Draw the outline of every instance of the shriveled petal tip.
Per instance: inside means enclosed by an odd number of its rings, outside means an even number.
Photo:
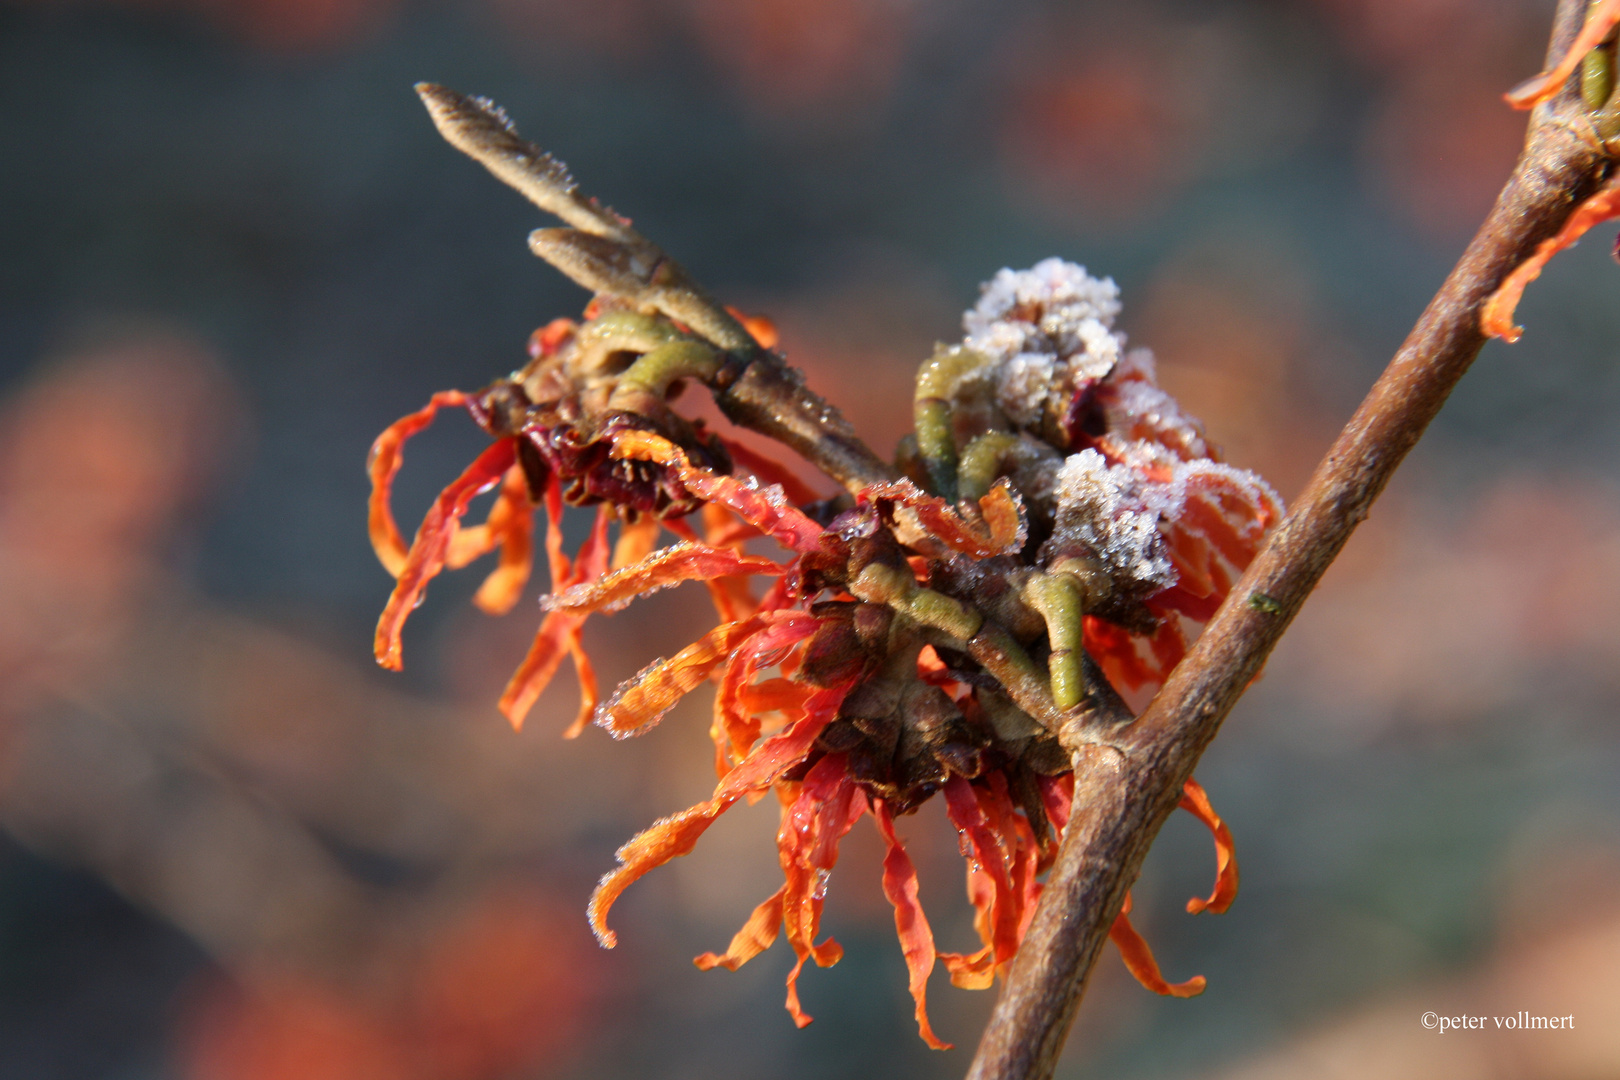
[[[605,923],[612,905],[628,886],[649,871],[675,858],[689,853],[703,833],[735,800],[712,799],[660,820],[622,846],[616,854],[621,865],[601,879],[588,904],[587,912],[593,931],[603,948],[616,947],[616,936]]]
[[[458,521],[475,495],[497,483],[515,460],[515,445],[513,439],[502,439],[489,447],[450,485],[441,493],[425,517],[377,626],[374,648],[378,663],[391,670],[400,670],[402,666],[401,634],[404,623],[421,599],[428,584],[443,568],[450,541]]]
[[[1481,315],[1481,331],[1488,337],[1497,337],[1511,344],[1522,337],[1523,328],[1514,324],[1514,313],[1525,288],[1538,277],[1545,266],[1556,254],[1574,245],[1584,233],[1602,222],[1620,217],[1620,181],[1611,180],[1607,186],[1592,196],[1574,210],[1558,234],[1542,242],[1533,254],[1511,272],[1484,304]]]
[[[776,348],[779,342],[779,335],[773,320],[764,315],[750,315],[733,306],[727,305],[724,309],[742,325],[760,346],[767,350]]]
[[[747,555],[728,548],[715,548],[696,543],[681,542],[654,552],[637,562],[594,581],[574,586],[542,601],[544,608],[581,614],[615,610],[642,596],[689,581],[713,579],[731,575],[780,575],[787,568],[765,557]]]
[[[910,991],[915,1003],[915,1017],[921,1038],[931,1049],[952,1049],[952,1044],[941,1041],[932,1030],[926,1007],[926,983],[934,967],[937,955],[931,928],[920,905],[919,884],[915,867],[893,827],[892,818],[886,805],[880,799],[873,804],[872,810],[887,848],[883,866],[882,882],[884,894],[894,908],[896,928],[908,969]]]
[[[1561,59],[1548,70],[1525,81],[1504,95],[1505,100],[1516,109],[1529,109],[1547,100],[1556,94],[1591,50],[1601,44],[1620,21],[1620,0],[1598,0],[1588,10],[1583,28]]]
[[[1160,995],[1184,998],[1195,996],[1203,992],[1207,984],[1205,977],[1200,975],[1181,983],[1171,984],[1162,975],[1151,949],[1130,922],[1131,899],[1128,893],[1126,902],[1111,928],[1110,937],[1117,947],[1128,970],[1144,987]]]
[[[1207,899],[1195,897],[1188,900],[1186,910],[1193,915],[1207,910],[1215,914],[1224,913],[1236,897],[1239,886],[1239,873],[1232,836],[1228,827],[1213,809],[1206,792],[1194,779],[1188,778],[1179,806],[1199,819],[1211,832],[1216,847],[1217,861],[1217,879],[1212,893]]]
[[[1005,481],[1001,481],[979,500],[980,512],[984,520],[983,528],[966,520],[942,498],[928,494],[907,479],[872,484],[859,494],[864,501],[890,500],[913,509],[923,526],[934,536],[953,550],[979,558],[1001,555],[1020,548],[1027,536],[1027,521],[1020,498]]]
[[[783,902],[786,886],[784,886],[756,907],[745,924],[733,938],[726,952],[722,954],[707,952],[695,958],[693,963],[701,970],[711,970],[716,967],[724,967],[733,972],[749,960],[769,948],[775,942],[782,920]]]
[[[391,511],[390,498],[392,484],[403,463],[403,448],[406,441],[431,425],[439,408],[465,405],[466,396],[458,391],[444,391],[433,395],[425,407],[394,422],[375,440],[369,454],[367,466],[371,487],[368,505],[368,531],[375,553],[386,570],[397,579],[405,566],[408,550]]]

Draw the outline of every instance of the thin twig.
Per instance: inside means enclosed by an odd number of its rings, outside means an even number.
[[[897,477],[897,473],[858,438],[837,408],[804,385],[802,378],[777,355],[759,346],[744,327],[681,266],[616,213],[584,195],[564,164],[520,135],[503,110],[487,99],[466,96],[439,85],[420,83],[416,88],[442,137],[542,209],[564,220],[572,227],[536,229],[529,238],[531,250],[591,292],[611,294],[678,322],[736,358],[710,383],[718,406],[730,421],[776,439],[851,491]]]
[[[1088,747],[1076,756],[1075,813],[1033,920],[968,1075],[971,1080],[1041,1080],[1051,1075],[1099,951],[1157,832],[1176,804],[1201,754],[1322,575],[1484,344],[1478,314],[1485,298],[1600,184],[1611,165],[1574,95],[1567,89],[1533,113],[1525,151],[1491,213],[1401,348],[1327,454],[1288,516],[1145,713],[1108,747]],[[1559,0],[1548,63],[1560,55],[1580,26],[1584,0]]]

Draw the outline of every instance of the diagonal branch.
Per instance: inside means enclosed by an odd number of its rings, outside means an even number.
[[[1098,954],[1155,835],[1176,804],[1201,754],[1322,575],[1476,356],[1485,340],[1479,328],[1481,306],[1511,270],[1561,227],[1572,211],[1601,184],[1613,163],[1594,134],[1577,95],[1566,89],[1533,113],[1525,151],[1491,213],[1407,339],[1327,454],[1290,513],[1145,713],[1107,747],[1088,747],[1076,756],[1075,812],[1042,898],[968,1075],[971,1080],[1021,1080],[1050,1077]],[[1580,26],[1584,0],[1559,0],[1548,66],[1567,48]]]

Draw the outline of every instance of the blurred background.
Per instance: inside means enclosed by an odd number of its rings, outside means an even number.
[[[391,585],[365,541],[365,450],[382,427],[444,387],[475,388],[521,364],[528,333],[586,298],[524,247],[538,213],[436,137],[410,87],[423,78],[489,96],[727,301],[776,320],[787,352],[883,452],[908,425],[911,374],[995,270],[1058,254],[1121,282],[1126,328],[1234,462],[1261,470],[1290,498],[1442,278],[1509,170],[1524,126],[1499,93],[1540,66],[1552,0],[462,0],[0,0],[0,1078],[202,1079],[960,1076],[993,1000],[933,980],[934,1026],[963,1050],[933,1054],[917,1040],[871,829],[851,834],[826,910],[847,958],[800,984],[815,1025],[797,1032],[782,1009],[783,944],[734,974],[693,969],[692,955],[722,946],[778,878],[769,803],[729,814],[691,855],[641,881],[617,908],[618,950],[596,949],[582,907],[620,842],[712,784],[702,693],[643,740],[559,739],[576,706],[566,673],[517,735],[492,704],[539,620],[533,602],[492,620],[468,604],[478,573],[446,575],[409,626],[403,675],[375,668],[370,631]],[[1063,1077],[1620,1077],[1620,632],[1620,278],[1605,230],[1553,264],[1521,305],[1522,344],[1491,344],[1238,709],[1198,773],[1237,836],[1244,892],[1222,919],[1181,912],[1213,871],[1206,834],[1173,819],[1137,887],[1137,917],[1171,979],[1208,975],[1201,999],[1154,999],[1106,952],[1059,1071]],[[693,638],[708,601],[688,588],[591,625],[586,639],[608,685]],[[903,824],[943,947],[972,940],[959,856],[938,805]],[[483,441],[469,422],[449,417],[412,445],[395,503],[407,528]],[[1573,1014],[1575,1031],[1436,1034],[1419,1026],[1421,1012]]]

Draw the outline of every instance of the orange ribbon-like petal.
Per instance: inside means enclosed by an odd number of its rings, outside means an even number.
[[[625,430],[613,435],[613,457],[654,461],[676,470],[686,488],[700,498],[727,506],[745,520],[789,549],[803,553],[820,552],[822,527],[793,506],[779,486],[758,487],[729,476],[721,476],[692,465],[679,447],[657,435],[640,430]]]
[[[409,615],[420,601],[427,585],[443,568],[454,528],[473,497],[497,483],[515,460],[515,445],[512,439],[502,439],[489,447],[450,485],[443,490],[424,518],[377,626],[374,649],[379,664],[393,671],[402,669],[402,628]]]
[[[1602,43],[1620,22],[1620,0],[1597,0],[1588,10],[1582,30],[1560,60],[1549,69],[1523,82],[1504,95],[1506,101],[1516,109],[1529,109],[1554,96],[1581,63],[1587,53]]]
[[[1125,902],[1110,931],[1110,937],[1117,947],[1128,970],[1144,987],[1160,995],[1186,998],[1201,994],[1207,985],[1206,977],[1198,975],[1182,983],[1172,984],[1165,980],[1149,946],[1132,925],[1128,917],[1132,907],[1132,896],[1128,892]]]
[[[616,936],[605,923],[613,903],[629,885],[655,867],[690,852],[700,836],[716,818],[747,793],[767,789],[808,755],[816,740],[834,716],[849,688],[849,684],[817,691],[806,704],[804,713],[790,728],[764,741],[721,781],[711,799],[659,821],[626,843],[617,853],[621,866],[602,877],[588,904],[587,913],[598,940],[606,949],[616,946]]]
[[[586,615],[554,611],[547,614],[529,650],[504,690],[497,707],[515,728],[520,730],[525,718],[554,677],[565,654],[573,657],[581,691],[581,709],[572,725],[564,732],[564,738],[576,738],[595,712],[599,694],[595,672],[581,645],[581,636]],[[611,515],[605,507],[599,510],[595,525],[572,565],[562,553],[559,520],[563,511],[557,480],[553,476],[547,489],[546,504],[548,517],[547,546],[554,587],[591,580],[605,572],[608,555],[607,527]]]
[[[693,963],[701,970],[711,970],[719,965],[733,971],[774,944],[782,921],[783,900],[786,889],[785,885],[756,907],[746,923],[734,936],[726,952],[722,954],[707,952],[695,958]]]
[[[390,500],[392,484],[403,463],[403,445],[412,437],[431,425],[439,408],[465,405],[466,396],[457,390],[435,393],[425,407],[394,422],[374,442],[368,457],[368,473],[372,485],[368,505],[368,532],[377,557],[391,576],[398,577],[404,568],[409,551],[399,531],[391,510]]]
[[[1545,265],[1559,252],[1573,246],[1584,233],[1603,222],[1620,216],[1620,181],[1611,180],[1607,186],[1589,198],[1574,210],[1558,234],[1542,242],[1533,254],[1511,272],[1482,307],[1481,330],[1487,337],[1498,337],[1509,343],[1518,342],[1524,329],[1514,324],[1514,312],[1525,288],[1538,277]]]
[[[615,610],[642,596],[689,581],[704,580],[731,575],[779,575],[787,568],[767,558],[749,555],[727,548],[716,548],[697,543],[681,542],[657,550],[638,562],[593,581],[573,586],[542,601],[548,610],[585,614]]]
[[[894,831],[890,813],[883,800],[877,800],[871,808],[887,848],[883,866],[882,882],[884,894],[894,908],[896,928],[909,973],[909,988],[915,1003],[915,1014],[920,1036],[930,1048],[943,1050],[953,1048],[936,1036],[928,1019],[926,1005],[926,985],[936,961],[936,950],[931,929],[920,904],[918,879],[914,864]]]
[[[1231,832],[1226,824],[1213,809],[1206,792],[1194,779],[1188,778],[1179,805],[1199,819],[1210,831],[1215,843],[1217,858],[1217,879],[1212,893],[1207,899],[1195,897],[1188,900],[1186,910],[1193,915],[1207,910],[1215,914],[1224,913],[1236,897],[1239,885],[1239,874]]]

